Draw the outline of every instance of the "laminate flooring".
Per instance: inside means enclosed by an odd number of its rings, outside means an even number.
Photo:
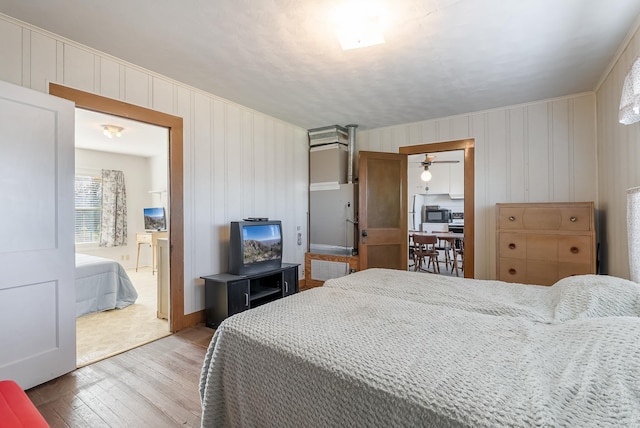
[[[117,309],[88,314],[76,319],[76,341],[77,349],[76,364],[80,367],[114,355],[171,334],[167,320],[157,318],[157,274],[153,274],[151,267],[141,267],[138,272],[133,268],[127,269],[127,273],[138,293],[138,297],[135,303],[123,309]]]
[[[63,427],[200,427],[201,409],[198,384],[205,353],[214,331],[204,326],[196,326],[120,354],[83,367],[63,376],[28,390],[27,394],[52,428]]]

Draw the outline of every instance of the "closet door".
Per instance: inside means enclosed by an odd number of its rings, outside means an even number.
[[[40,384],[75,369],[75,289],[73,176],[74,172],[74,104],[66,100],[0,81],[0,228],[0,349],[0,379],[13,379],[24,389]]]

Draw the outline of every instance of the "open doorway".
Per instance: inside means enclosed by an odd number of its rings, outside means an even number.
[[[76,224],[75,229],[76,257],[76,325],[77,365],[82,366],[169,335],[168,314],[168,255],[166,242],[170,232],[167,226],[168,200],[168,132],[165,128],[103,113],[76,108],[75,121]],[[122,192],[117,204],[121,208],[121,232],[117,239],[108,240],[108,230],[100,230],[111,223],[111,213],[105,212],[109,207],[110,184],[113,173],[122,178]]]
[[[464,238],[463,242],[465,254],[464,257],[464,276],[468,278],[473,278],[475,274],[474,269],[474,244],[475,234],[474,227],[475,215],[474,211],[475,207],[475,187],[474,183],[475,167],[474,157],[475,141],[474,139],[461,140],[399,147],[399,153],[409,155],[423,154],[427,153],[437,155],[438,153],[462,150],[464,153],[464,190],[463,194],[464,206],[463,214],[464,218]]]
[[[183,118],[90,93],[53,83],[49,83],[49,94],[73,101],[79,107],[94,111],[106,113],[168,128],[169,136],[169,205],[170,213],[169,226],[171,233],[169,240],[169,274],[170,278],[169,299],[169,325],[172,333],[204,321],[204,310],[184,315],[184,256],[183,159]]]
[[[464,267],[464,150],[443,151],[436,154],[426,153],[408,155],[408,182],[407,191],[409,210],[408,226],[410,239],[409,246],[409,269],[418,272],[426,272],[449,276],[462,276]],[[421,236],[423,241],[436,240],[433,244],[427,246],[423,245],[418,246],[415,242],[416,236]],[[423,256],[428,254],[428,258]]]

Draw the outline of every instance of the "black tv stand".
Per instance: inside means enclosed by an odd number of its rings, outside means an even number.
[[[292,294],[298,292],[298,264],[282,263],[281,267],[263,272],[247,275],[234,275],[227,273],[201,277],[205,282],[205,314],[207,327],[217,328],[224,319],[235,314]]]

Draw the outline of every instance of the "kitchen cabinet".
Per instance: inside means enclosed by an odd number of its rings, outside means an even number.
[[[427,194],[444,194],[451,195],[452,198],[462,198],[464,194],[464,152],[460,150],[450,152],[438,153],[434,162],[428,167],[432,174],[432,178],[428,185],[429,189]]]
[[[464,195],[464,162],[460,162],[458,163],[450,164],[450,185],[449,192],[452,197]]]
[[[450,194],[450,164],[433,163],[429,168],[432,175],[432,179],[427,183],[429,188],[427,194]]]

